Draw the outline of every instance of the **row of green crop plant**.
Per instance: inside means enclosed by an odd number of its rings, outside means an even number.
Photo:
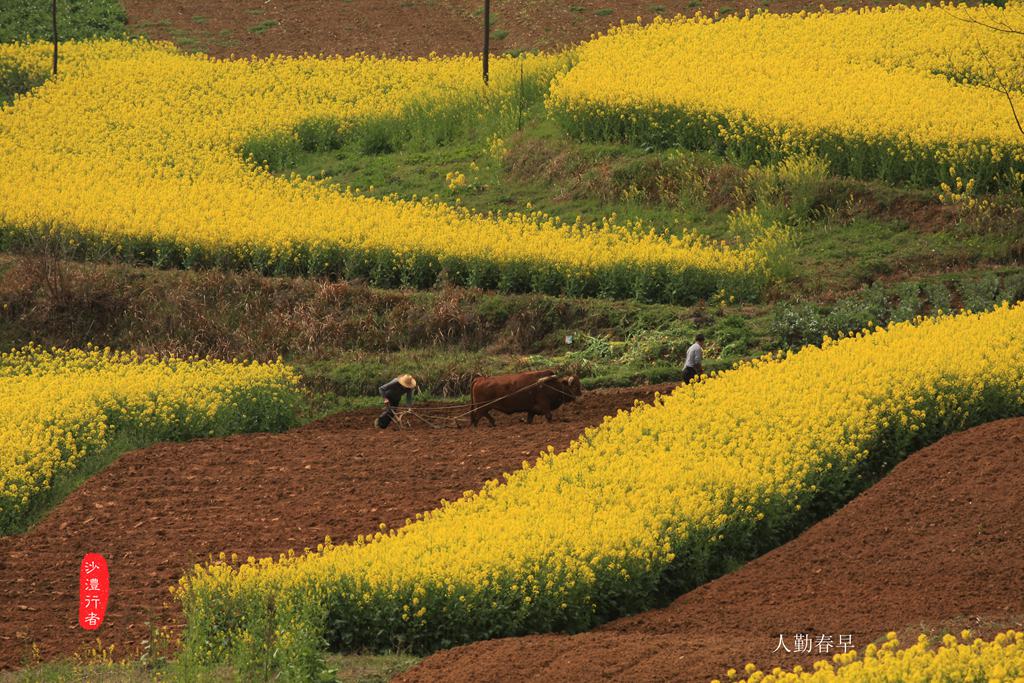
[[[320,240],[313,244],[290,240],[286,246],[260,241],[229,240],[203,245],[176,236],[111,234],[62,226],[0,226],[0,250],[27,254],[56,253],[65,258],[105,262],[116,261],[167,268],[249,271],[268,276],[300,276],[364,282],[375,287],[425,289],[448,285],[476,288],[510,294],[532,293],[581,298],[633,299],[645,303],[691,304],[723,291],[742,301],[757,300],[777,277],[776,269],[789,236],[777,225],[742,249],[728,249],[693,235],[684,240],[618,231],[602,234],[594,227],[573,235],[569,229],[548,224],[523,237],[543,242],[542,233],[549,230],[552,253],[563,250],[565,258],[546,258],[533,255],[444,254],[405,248],[367,247]],[[571,263],[573,248],[598,250],[604,242],[609,250],[596,265]],[[528,217],[512,216],[507,221],[510,230],[529,232]],[[423,203],[424,212],[437,211],[439,220],[451,219],[446,207],[430,207]],[[630,257],[616,258],[616,247],[634,252]],[[466,215],[474,221],[494,225],[488,218]]]
[[[1004,301],[1013,303],[1024,300],[1024,273],[1016,272],[990,273],[951,280],[937,279],[891,284],[875,283],[861,291],[830,306],[807,302],[781,302],[773,308],[770,327],[773,344],[781,348],[796,348],[808,344],[818,344],[825,336],[834,338],[858,331],[867,326],[912,320],[917,316],[963,309],[978,312],[990,309]]]

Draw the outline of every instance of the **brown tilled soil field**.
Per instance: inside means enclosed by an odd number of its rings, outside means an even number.
[[[556,422],[526,425],[517,418],[497,415],[498,427],[390,430],[378,433],[370,424],[379,411],[369,410],[336,415],[284,434],[258,434],[157,445],[128,453],[80,487],[27,534],[0,540],[0,670],[25,663],[35,643],[46,660],[94,648],[97,634],[105,647],[113,644],[120,656],[130,656],[155,628],[180,629],[182,617],[168,590],[189,567],[223,551],[240,555],[268,556],[315,546],[327,536],[338,543],[378,529],[379,525],[399,526],[416,513],[435,507],[441,499],[452,500],[532,458],[549,445],[562,448],[587,427],[600,423],[604,417],[672,386],[593,391],[556,413]],[[78,572],[82,557],[89,552],[101,552],[109,562],[111,594],[107,617],[99,632],[85,632],[77,626]]]
[[[482,31],[481,0],[174,0],[124,0],[131,32],[173,41],[184,49],[202,51],[218,57],[281,54],[386,54],[394,56],[424,56],[430,54],[457,54],[479,51]],[[802,0],[566,0],[493,0],[492,5],[492,42],[495,54],[510,50],[552,49],[581,41],[622,21],[648,20],[657,15],[733,13],[763,9],[775,12],[791,12],[836,6],[855,7],[894,4],[885,0],[864,0],[813,2]]]
[[[794,634],[849,636],[859,649],[896,629],[906,644],[920,633],[969,628],[984,638],[1000,628],[1022,628],[1024,605],[1024,418],[992,423],[948,438],[907,458],[880,483],[793,541],[727,575],[683,596],[665,608],[614,621],[588,633],[573,636],[551,635],[489,641],[438,653],[399,679],[405,683],[449,681],[501,682],[518,681],[707,681],[751,661],[762,667],[805,665],[826,655],[773,654],[782,633],[792,650]]]

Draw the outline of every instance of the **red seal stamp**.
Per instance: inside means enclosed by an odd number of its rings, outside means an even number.
[[[107,608],[109,596],[109,575],[107,563],[103,556],[97,553],[89,553],[83,558],[80,569],[79,625],[85,630],[98,630],[102,624]]]

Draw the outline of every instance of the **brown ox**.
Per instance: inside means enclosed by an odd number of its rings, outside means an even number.
[[[527,423],[532,423],[534,415],[544,415],[548,422],[552,422],[552,412],[565,403],[573,401],[583,393],[579,379],[575,376],[558,377],[551,369],[488,377],[477,377],[471,385],[472,404],[471,421],[475,427],[482,416],[494,426],[496,420],[489,414],[492,409],[506,414],[527,413]]]

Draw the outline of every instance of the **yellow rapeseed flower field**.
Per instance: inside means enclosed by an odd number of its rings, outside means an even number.
[[[937,648],[933,648],[927,636],[921,635],[910,648],[900,649],[896,633],[889,633],[880,648],[869,644],[862,657],[855,652],[835,655],[832,661],[824,660],[816,662],[810,672],[796,666],[791,672],[776,668],[769,672],[758,671],[752,664],[747,666],[744,678],[723,680],[738,680],[742,683],[930,683],[937,681],[956,681],[960,683],[1021,683],[1024,679],[1024,633],[1012,630],[997,635],[990,642],[974,637],[966,630],[958,636],[946,634]]]
[[[418,128],[441,136],[454,121],[499,116],[511,106],[519,85],[520,65],[532,88],[543,89],[565,59],[553,55],[497,59],[491,89],[480,86],[477,61],[469,57],[405,60],[369,58],[277,58],[224,61],[182,54],[161,43],[103,41],[65,46],[66,73],[0,111],[0,248],[54,237],[83,257],[118,258],[185,267],[214,266],[257,269],[261,272],[367,278],[378,285],[430,287],[443,275],[451,282],[498,289],[688,302],[724,288],[739,296],[754,296],[767,278],[767,250],[779,237],[769,235],[750,248],[734,248],[696,236],[662,237],[642,226],[565,224],[542,214],[485,216],[425,200],[374,199],[304,179],[279,177],[243,158],[244,150],[281,153],[312,138],[329,141],[377,122],[398,122],[393,129]],[[38,68],[45,58],[45,45],[0,47],[0,57]]]
[[[746,364],[608,419],[579,438],[564,453],[547,452],[534,464],[424,515],[398,530],[386,530],[344,546],[325,545],[309,555],[250,561],[236,568],[220,563],[198,567],[182,581],[180,594],[189,623],[185,646],[200,658],[216,660],[228,656],[273,658],[287,669],[311,671],[316,665],[306,657],[322,642],[344,650],[400,648],[425,651],[474,640],[552,630],[578,631],[618,615],[651,607],[656,596],[677,595],[770,548],[845,502],[906,454],[949,433],[996,418],[1024,413],[1024,306],[1003,306],[992,312],[932,318],[877,329]]]
[[[974,179],[980,189],[1021,186],[1024,169],[1024,139],[1001,87],[1009,89],[1019,112],[1024,111],[1024,65],[1019,58],[1020,36],[987,28],[980,24],[1024,27],[1024,4],[1010,2],[1006,8],[951,6],[899,7],[791,15],[761,14],[713,21],[709,18],[657,20],[650,26],[627,25],[580,47],[576,66],[556,78],[548,104],[572,133],[583,138],[622,139],[649,144],[716,150],[747,162],[776,160],[792,154],[812,152],[829,160],[834,173],[931,185]]]
[[[298,396],[296,375],[283,364],[230,363],[204,360],[160,359],[101,349],[45,351],[34,346],[0,355],[0,536],[17,528],[26,513],[50,490],[55,480],[76,470],[86,459],[119,448],[168,439],[180,439],[241,431],[282,429],[293,423]]]

